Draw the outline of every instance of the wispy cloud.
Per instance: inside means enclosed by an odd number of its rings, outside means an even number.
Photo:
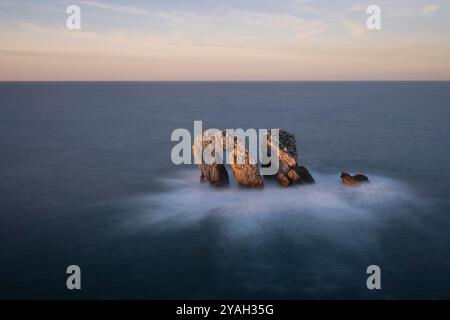
[[[173,30],[162,34],[147,32],[131,32],[121,31],[99,32],[92,31],[72,32],[62,27],[56,27],[53,25],[43,25],[25,21],[16,22],[17,30],[22,30],[40,34],[38,37],[50,36],[53,40],[57,38],[71,40],[91,41],[97,43],[108,44],[108,48],[113,48],[112,52],[125,53],[121,48],[127,48],[131,50],[137,48],[144,50],[162,46],[203,47],[241,49],[250,49],[250,46],[243,44],[247,42],[241,39],[230,38],[224,39],[209,37],[203,40],[194,38],[191,33]],[[92,47],[88,51],[96,51]]]
[[[125,14],[141,16],[157,17],[166,20],[175,25],[181,24],[186,20],[181,16],[173,13],[162,11],[151,11],[141,7],[135,6],[131,6],[113,5],[106,3],[97,1],[85,0],[80,0],[77,2],[81,5],[84,5],[115,12]]]
[[[153,13],[145,9],[139,7],[131,6],[125,6],[113,5],[101,2],[95,1],[85,0],[81,0],[77,2],[81,5],[84,5],[94,7],[101,9],[104,9],[119,12],[130,14],[139,15],[153,15]]]
[[[385,11],[384,18],[391,19],[409,19],[419,17],[427,16],[438,11],[441,7],[435,4],[431,4],[423,7],[417,6],[406,6],[394,9],[388,10],[390,11]]]
[[[276,33],[291,40],[296,40],[305,38],[322,33],[326,29],[326,25],[321,20],[315,19],[306,20],[291,14],[280,14],[261,12],[238,10],[233,10],[230,14],[226,15],[225,19],[227,23],[238,23],[244,26],[244,30],[255,31],[263,35]]]
[[[422,7],[421,13],[424,15],[428,15],[432,13],[437,11],[439,8],[439,6],[434,4],[426,6],[423,8]]]
[[[130,15],[148,16],[164,20],[174,27],[183,26],[183,31],[206,35],[211,30],[221,31],[218,29],[227,30],[229,26],[238,27],[242,30],[239,35],[235,34],[234,38],[252,37],[253,41],[262,38],[267,38],[267,34],[278,35],[280,39],[295,41],[318,36],[329,30],[333,30],[336,25],[344,25],[352,36],[358,36],[365,33],[363,20],[360,27],[356,21],[352,20],[351,16],[358,12],[364,12],[365,7],[352,5],[337,11],[330,11],[318,6],[312,0],[293,0],[294,5],[298,14],[243,10],[224,7],[219,7],[213,12],[206,14],[195,13],[186,11],[152,11],[143,7],[123,5],[117,5],[95,0],[78,0],[79,4]],[[243,44],[223,43],[222,46],[246,46]],[[307,19],[302,17],[306,14],[313,14]],[[206,39],[199,39],[203,44]],[[229,35],[230,31],[224,33]]]
[[[359,37],[367,33],[368,31],[367,26],[362,23],[359,21],[345,20],[341,20],[341,24],[346,30],[350,32],[351,35]]]
[[[89,73],[103,71],[106,79],[112,70],[116,70],[118,80],[125,72],[131,79],[196,77],[203,78],[293,78],[357,77],[378,74],[374,61],[383,60],[385,71],[393,74],[397,72],[437,72],[449,74],[448,56],[450,45],[445,27],[449,24],[442,13],[448,11],[447,0],[411,1],[401,0],[396,3],[380,0],[383,14],[383,30],[372,37],[366,27],[366,6],[354,0],[335,2],[296,0],[284,1],[274,6],[272,1],[262,2],[231,3],[226,0],[218,0],[212,5],[198,7],[200,2],[188,7],[172,3],[117,0],[76,0],[64,2],[80,4],[85,19],[82,30],[72,31],[65,28],[63,6],[55,0],[47,0],[44,5],[30,0],[25,1],[0,0],[3,19],[0,23],[0,36],[1,52],[6,52],[0,62],[0,69],[9,68],[11,76],[22,63],[29,63],[30,70],[42,66],[42,74],[46,75],[44,66],[54,66],[56,70],[67,65],[63,75],[71,75],[79,71],[80,78]],[[66,56],[70,64],[60,63]],[[46,65],[40,62],[42,57],[46,59]],[[79,67],[71,66],[75,59]],[[417,33],[424,24],[427,28]]]

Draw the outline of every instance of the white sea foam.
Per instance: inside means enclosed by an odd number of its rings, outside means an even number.
[[[197,234],[202,239],[209,239],[211,243],[208,254],[216,259],[218,268],[236,268],[246,275],[241,280],[241,285],[255,291],[274,286],[272,276],[278,277],[283,272],[288,273],[293,280],[304,283],[303,290],[312,295],[337,290],[340,284],[329,280],[354,276],[355,265],[347,262],[373,257],[368,263],[376,263],[383,255],[384,249],[383,234],[393,232],[413,222],[419,199],[410,187],[398,180],[368,173],[371,183],[357,187],[342,186],[339,172],[332,174],[312,173],[317,183],[313,185],[282,188],[273,181],[267,181],[263,190],[240,189],[233,180],[231,187],[220,189],[212,188],[208,183],[200,184],[197,170],[186,170],[177,178],[160,181],[165,185],[165,191],[135,198],[125,204],[123,232],[140,233],[158,237],[160,232],[176,239],[186,236],[185,242],[190,244],[198,242]],[[291,291],[287,282],[277,286],[280,293]],[[181,244],[178,250],[184,250]]]
[[[267,182],[263,190],[250,190],[240,188],[233,183],[228,188],[216,189],[206,184],[199,183],[198,171],[188,170],[175,179],[166,179],[161,182],[169,189],[166,191],[141,197],[138,201],[142,210],[139,226],[157,226],[163,229],[186,227],[212,217],[219,218],[223,233],[229,236],[253,236],[257,233],[265,232],[271,228],[279,228],[306,232],[316,229],[326,233],[343,232],[356,224],[363,227],[367,225],[371,228],[382,219],[400,214],[402,206],[414,202],[414,194],[405,184],[393,179],[376,175],[369,175],[371,183],[357,187],[344,186],[340,181],[339,173],[327,174],[313,173],[317,183],[313,185],[282,188],[274,182]]]

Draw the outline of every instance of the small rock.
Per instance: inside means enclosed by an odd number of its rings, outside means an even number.
[[[357,186],[364,183],[368,183],[369,181],[368,177],[364,175],[360,174],[353,175],[353,176],[345,172],[343,172],[342,171],[341,176],[342,183],[348,185],[353,186]]]

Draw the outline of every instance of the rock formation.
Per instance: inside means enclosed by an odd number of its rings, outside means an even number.
[[[208,181],[212,186],[216,187],[220,187],[225,186],[229,184],[229,179],[227,171],[224,165],[222,164],[215,164],[211,165],[204,164],[200,165],[199,164],[200,171],[201,169],[201,174],[200,178],[201,182]]]
[[[273,144],[272,141],[271,130],[268,134],[268,151],[271,147],[278,152],[279,162],[279,169],[276,177],[279,184],[286,187],[299,184],[309,184],[316,183],[306,167],[302,166],[298,167],[298,156],[295,137],[294,135],[282,129],[279,129],[279,147]]]
[[[265,185],[262,177],[260,174],[259,169],[257,162],[246,148],[244,143],[234,136],[229,137],[225,135],[225,133],[223,130],[225,139],[224,144],[224,149],[230,151],[229,156],[229,160],[235,178],[238,184],[243,187],[252,188],[261,188]]]
[[[237,182],[241,186],[251,188],[260,188],[264,186],[263,178],[261,176],[257,164],[252,164],[249,160],[251,156],[247,150],[245,150],[245,160],[244,164],[238,164],[235,162],[232,163],[231,166],[234,176]]]
[[[229,179],[227,171],[224,164],[220,164],[216,163],[208,164],[204,162],[198,164],[201,173],[200,177],[200,181],[203,182],[208,181],[213,187],[221,187],[225,186],[229,184]],[[192,148],[194,156],[198,156],[202,157],[202,152],[204,148],[214,141],[214,137],[208,136],[207,132],[204,132],[201,137],[197,137],[199,144],[193,144]]]
[[[228,151],[232,170],[235,178],[238,184],[243,187],[254,188],[260,188],[265,185],[259,171],[258,165],[246,148],[244,144],[235,137],[227,137],[225,130],[217,132],[212,132],[206,131],[200,136],[196,138],[197,144],[195,142],[192,147],[195,157],[203,157],[203,150],[214,141],[218,142],[216,145],[219,152]],[[228,185],[229,181],[227,171],[224,165],[215,163],[209,164],[204,163],[198,164],[201,172],[201,181],[207,180],[212,186],[223,186]],[[211,153],[215,156],[215,150]]]
[[[223,154],[224,151],[228,151],[230,164],[235,178],[238,184],[243,187],[254,188],[260,188],[264,186],[264,182],[259,170],[258,164],[242,142],[235,136],[226,136],[226,130],[215,131],[209,130],[196,137],[192,148],[196,161],[201,172],[201,181],[207,181],[212,185],[216,187],[221,187],[229,184],[229,179],[227,171],[224,164],[216,162],[215,157],[216,152]],[[272,131],[268,131],[267,140],[268,151],[272,150],[278,154],[279,162],[279,166],[276,178],[280,185],[287,187],[292,185],[316,183],[306,167],[298,165],[298,157],[295,136],[292,134],[282,129],[277,129],[279,132],[279,141],[278,145],[272,141]],[[205,161],[203,152],[207,148],[211,148],[205,155],[211,154],[212,161]]]
[[[345,172],[342,172],[341,175],[341,179],[343,184],[353,186],[357,186],[364,183],[368,183],[369,181],[368,177],[364,175],[360,174],[353,175],[353,176]]]

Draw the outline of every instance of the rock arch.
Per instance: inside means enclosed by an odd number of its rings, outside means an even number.
[[[257,162],[250,153],[242,142],[236,137],[230,137],[226,135],[226,129],[216,131],[212,130],[205,131],[196,137],[192,148],[196,162],[200,170],[201,174],[200,178],[202,182],[207,181],[213,186],[218,187],[229,185],[229,178],[228,173],[224,164],[213,161],[208,164],[203,161],[203,150],[216,140],[223,141],[215,144],[220,146],[218,152],[229,151],[229,160],[235,179],[240,186],[251,188],[262,188],[264,185],[264,181],[260,173]],[[298,184],[307,184],[315,182],[313,178],[305,166],[298,166],[298,157],[295,138],[294,135],[282,129],[279,129],[279,141],[278,145],[273,143],[271,133],[273,129],[268,131],[267,142],[268,151],[271,149],[277,153],[279,160],[279,168],[276,177],[279,184],[286,187]],[[240,157],[245,160],[240,164],[236,161],[236,157]],[[215,149],[211,154],[215,156]]]
[[[207,181],[212,185],[217,187],[224,186],[229,184],[228,174],[224,164],[214,162],[209,164],[204,162],[203,155],[203,150],[216,140],[222,141],[220,151],[229,151],[229,160],[235,179],[240,186],[251,188],[261,188],[265,185],[263,179],[260,174],[258,166],[256,161],[247,149],[243,143],[234,137],[230,137],[226,135],[226,130],[225,129],[215,132],[211,130],[204,131],[201,135],[197,136],[192,147],[196,162],[201,172],[201,181]],[[236,159],[242,156],[243,162],[241,165]],[[215,150],[212,154],[214,155]]]

